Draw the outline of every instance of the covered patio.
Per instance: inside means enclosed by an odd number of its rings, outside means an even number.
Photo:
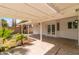
[[[31,42],[35,45],[26,46],[22,46],[23,49],[24,47],[25,51],[28,47],[30,50],[31,51],[27,53],[27,50],[26,52],[24,51],[25,53],[23,54],[29,54],[27,55],[32,54],[47,55],[51,55],[55,54],[53,55],[61,54],[59,55],[64,54],[62,55],[67,54],[67,55],[70,54],[79,54],[78,50],[79,51],[78,45],[79,47],[79,4],[60,4],[62,3],[58,4],[54,3],[55,4],[50,3],[50,4],[45,3],[31,4],[32,3],[26,4],[27,3],[20,4],[14,3],[16,4],[0,4],[0,16],[3,17],[10,17],[14,19],[20,19],[25,21],[26,20],[27,22],[19,24],[23,27],[23,24],[26,24],[28,26],[27,30],[28,28],[28,33],[26,35],[28,36],[28,40],[30,38],[35,40],[37,41]],[[72,24],[71,23],[75,22],[77,24],[78,28],[76,27],[75,29],[70,26],[68,26],[72,28],[72,33],[71,30],[68,28],[67,28],[66,24],[67,25],[65,22],[66,25],[62,26],[66,20],[68,20],[66,19],[65,20],[64,22],[60,20],[61,19],[63,20],[64,18],[71,18],[72,17],[76,17],[71,19],[71,20],[74,19],[76,19],[72,21],[74,22],[72,22],[68,24],[74,25]],[[63,23],[63,24],[60,25],[62,28],[60,28],[65,30],[61,30],[59,34],[59,31],[55,31],[56,28],[55,27],[52,23],[54,23],[54,21],[57,22]],[[30,24],[33,25],[33,29],[34,31],[31,35],[31,37],[29,31],[29,26]],[[47,29],[46,25],[47,26],[50,24],[51,26],[51,27],[52,30],[47,32],[50,32],[49,34],[46,32],[43,31],[48,31],[45,29]],[[21,28],[21,32],[23,35],[23,28]],[[16,53],[17,48],[13,49]],[[64,38],[66,36],[68,36],[69,39]],[[66,31],[64,27],[66,27],[68,31]],[[71,40],[70,38],[74,39],[75,40]],[[62,38],[59,36],[63,36],[63,38]],[[47,22],[47,24],[44,23]],[[59,37],[57,37],[58,34]],[[20,48],[19,52],[21,50]],[[12,53],[11,51],[10,55]],[[44,24],[45,26],[43,26]],[[77,34],[74,34],[75,33]],[[22,51],[23,53],[23,50]],[[51,24],[50,23],[51,22]]]

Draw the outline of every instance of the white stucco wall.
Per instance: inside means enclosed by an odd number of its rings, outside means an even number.
[[[77,29],[68,29],[68,22],[71,22],[77,19],[74,17],[70,18],[68,18],[54,21],[50,21],[42,23],[43,24],[42,29],[43,27],[43,35],[57,37],[61,37],[66,38],[73,39],[77,40],[77,35],[78,37],[77,33],[78,35],[77,31],[78,33]],[[52,31],[49,35],[47,32],[48,27],[47,29],[48,25],[53,25],[51,24],[55,24],[55,35],[52,35]],[[38,28],[40,28],[39,25],[40,24],[34,24],[33,33],[35,34],[39,34],[40,29]],[[57,31],[56,28],[56,23],[59,22],[60,24],[60,31]]]
[[[33,34],[39,34],[40,33],[40,29],[39,24],[33,24]]]
[[[72,22],[72,21],[76,20],[75,17],[73,18],[65,19],[60,21],[60,26],[59,37],[70,38],[71,39],[75,39],[76,41],[78,34],[77,36],[78,32],[77,34],[78,30],[76,29],[68,29],[68,22]]]

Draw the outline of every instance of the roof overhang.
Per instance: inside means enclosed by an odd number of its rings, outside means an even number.
[[[27,20],[32,22],[30,23],[36,23],[43,22],[47,21],[60,19],[63,18],[75,16],[76,12],[75,13],[75,9],[79,8],[79,4],[68,4],[64,3],[66,4],[59,3],[55,4],[56,3],[52,4],[54,3],[50,4],[44,3],[27,3],[29,4],[21,3],[7,3],[3,4],[4,3],[0,4],[0,17],[5,17],[18,18],[23,20]]]

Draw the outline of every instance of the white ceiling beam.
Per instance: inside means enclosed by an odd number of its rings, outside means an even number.
[[[39,12],[41,12],[42,14],[46,14],[45,15],[50,17],[51,15],[35,7],[29,4],[25,4],[27,3],[24,4],[38,11]]]
[[[12,11],[19,12],[24,14],[26,12],[21,12],[10,8],[0,5],[0,7],[12,10]],[[39,17],[35,17],[35,19],[42,19],[46,19],[46,17],[44,18],[44,16],[42,17],[37,18]],[[32,14],[31,16],[33,16]]]
[[[36,18],[42,18],[42,17],[35,15],[34,15],[30,13],[17,10],[7,7],[3,5],[0,5],[0,7],[1,7],[12,10],[16,12],[22,13],[27,15],[25,16],[29,15],[32,16]],[[44,16],[43,15],[43,17],[44,17]]]
[[[52,3],[47,3],[47,4],[50,8],[52,11],[53,9],[58,13],[60,13],[60,10]]]

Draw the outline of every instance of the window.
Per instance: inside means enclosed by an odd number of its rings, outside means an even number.
[[[52,25],[52,34],[55,34],[55,25]]]
[[[68,29],[71,29],[72,27],[72,22],[68,22]]]
[[[61,30],[60,29],[60,25],[61,24],[57,23],[57,31]]]
[[[52,26],[48,25],[48,34],[52,33],[51,32],[51,27]]]

